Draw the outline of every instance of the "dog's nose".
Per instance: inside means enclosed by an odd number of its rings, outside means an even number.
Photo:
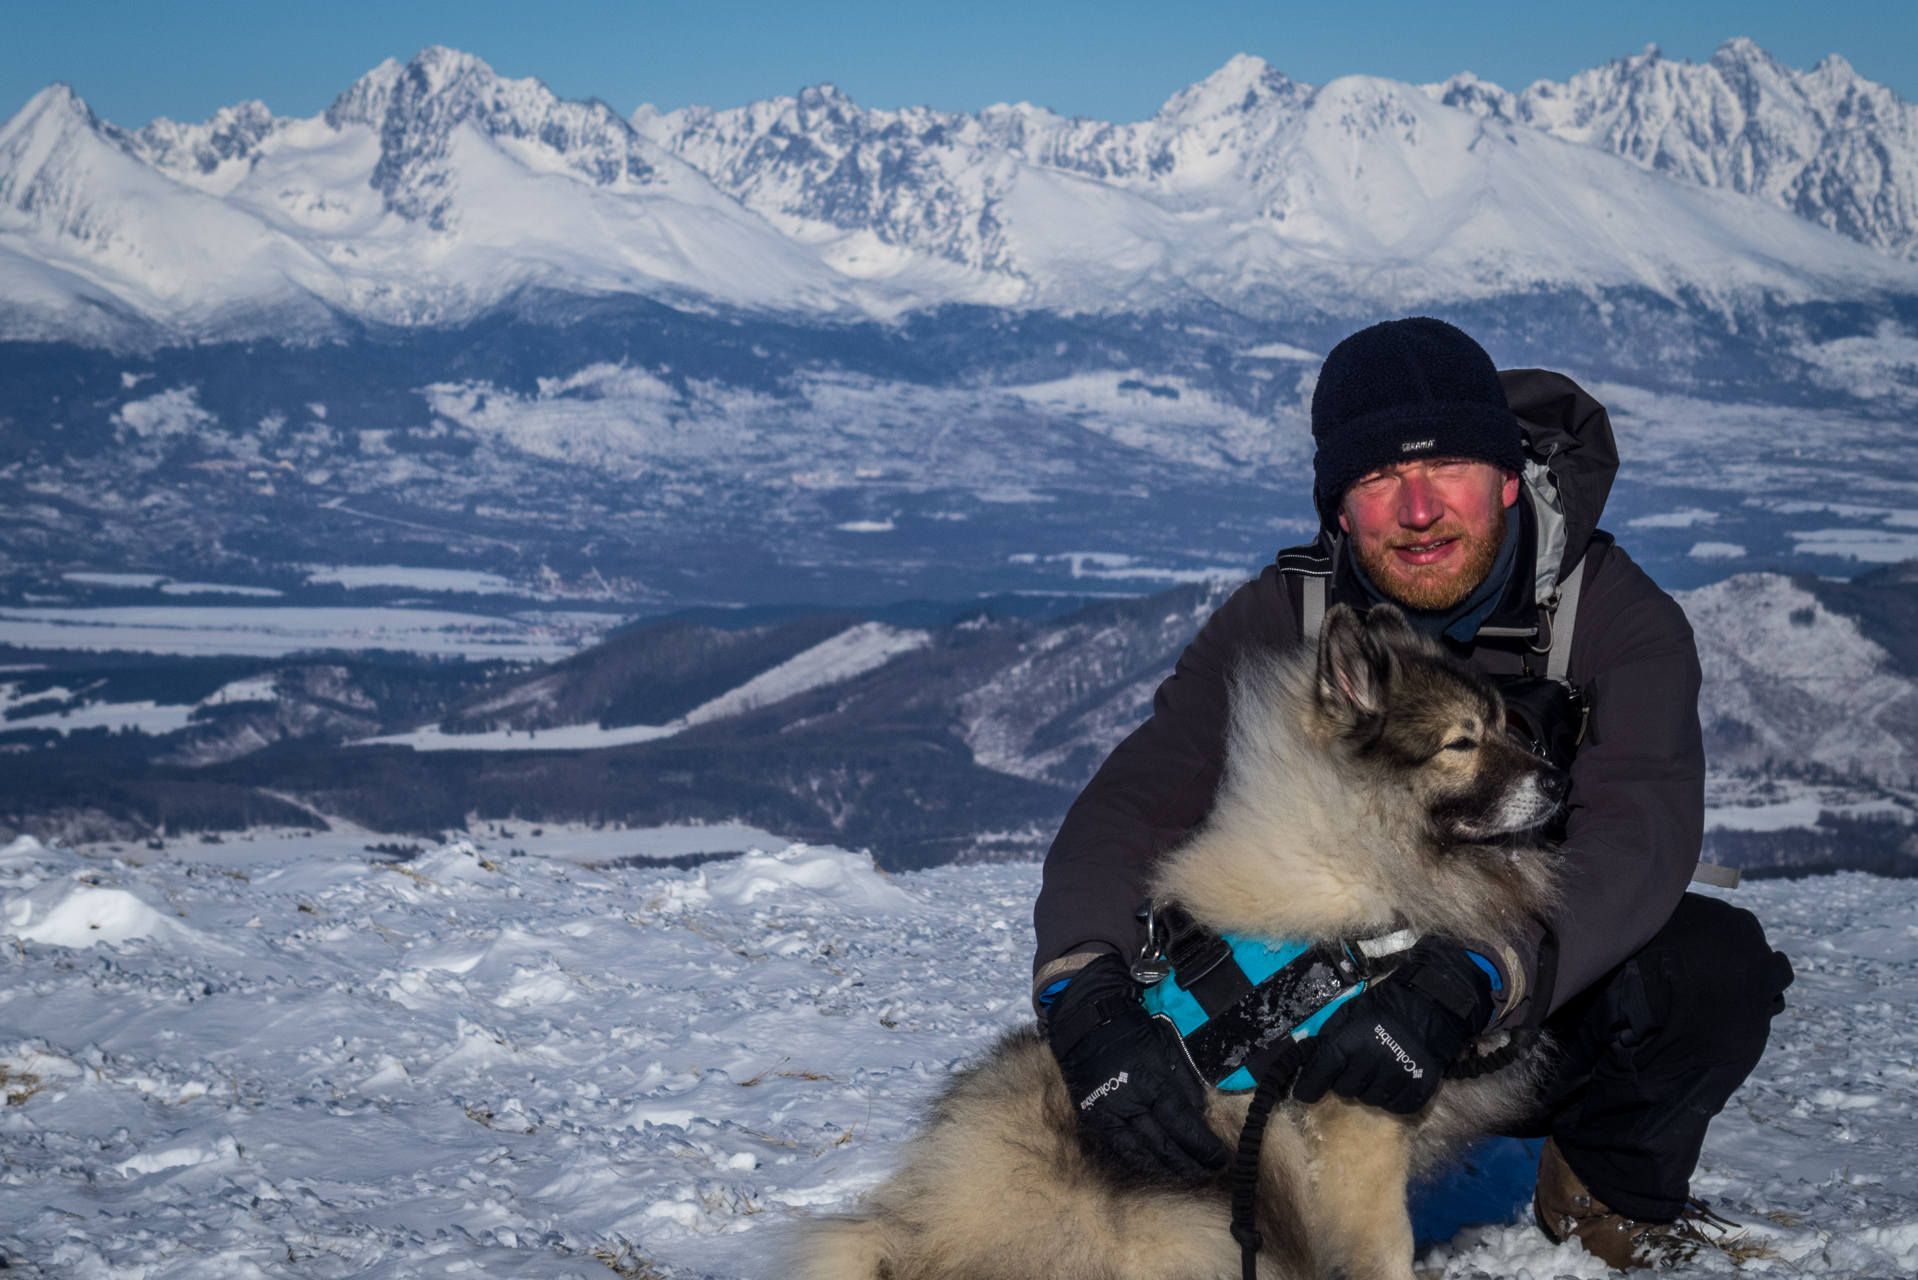
[[[1538,776],[1538,785],[1545,796],[1555,802],[1562,801],[1569,787],[1569,774],[1554,767],[1547,766],[1541,769]]]

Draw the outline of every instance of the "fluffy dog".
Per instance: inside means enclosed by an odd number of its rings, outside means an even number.
[[[1402,927],[1516,949],[1527,919],[1553,907],[1553,856],[1522,839],[1556,810],[1559,774],[1507,736],[1505,709],[1494,686],[1412,631],[1397,610],[1381,604],[1363,618],[1342,605],[1327,613],[1317,654],[1248,660],[1233,681],[1226,765],[1213,812],[1202,828],[1163,862],[1151,891],[1221,933],[1328,940],[1372,936]],[[896,1175],[870,1195],[864,1215],[823,1221],[810,1230],[797,1271],[809,1280],[1237,1280],[1241,1253],[1229,1233],[1228,1176],[1195,1188],[1131,1181],[1087,1154],[1059,1067],[1036,1028],[1010,1032],[938,1097]],[[1536,1089],[1535,1054],[1476,1079],[1448,1080],[1424,1110],[1406,1118],[1331,1095],[1310,1106],[1284,1101],[1266,1130],[1260,1176],[1261,1277],[1410,1280],[1413,1244],[1405,1187],[1462,1141],[1511,1119]],[[1208,1089],[1208,1123],[1234,1146],[1249,1098]],[[1490,1053],[1504,1042],[1498,1034],[1466,1051]]]

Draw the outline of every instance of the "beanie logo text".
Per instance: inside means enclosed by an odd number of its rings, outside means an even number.
[[[1434,448],[1437,443],[1436,437],[1402,442],[1400,448],[1402,453],[1409,453]]]

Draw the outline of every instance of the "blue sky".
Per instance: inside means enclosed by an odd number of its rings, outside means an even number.
[[[598,96],[626,113],[645,100],[668,109],[694,102],[726,107],[831,80],[865,105],[977,109],[992,102],[1027,100],[1064,112],[1122,121],[1148,116],[1173,91],[1208,74],[1237,52],[1255,53],[1308,83],[1357,72],[1422,82],[1467,69],[1516,89],[1658,43],[1669,56],[1703,60],[1726,37],[1747,34],[1789,64],[1806,68],[1833,51],[1910,99],[1918,98],[1918,4],[1910,0],[1742,0],[1612,0],[1608,3],[1499,0],[1251,3],[1234,0],[1036,0],[922,4],[865,0],[642,2],[603,0],[372,2],[344,0],[298,5],[176,0],[166,3],[0,0],[0,119],[54,79],[68,81],[106,118],[134,127],[159,114],[196,122],[221,105],[257,97],[281,114],[311,115],[377,62],[438,42],[475,52],[508,76],[538,76],[565,97]]]

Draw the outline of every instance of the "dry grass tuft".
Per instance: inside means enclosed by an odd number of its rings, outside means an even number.
[[[0,1064],[0,1091],[5,1094],[6,1106],[22,1106],[43,1088],[43,1081],[36,1073],[22,1071],[15,1071]]]
[[[602,1246],[594,1250],[591,1256],[625,1280],[664,1280],[663,1274],[657,1270],[649,1260],[635,1252],[629,1242],[621,1241],[616,1250],[613,1246]]]
[[[1714,1241],[1715,1246],[1740,1266],[1755,1260],[1779,1260],[1783,1257],[1769,1242],[1750,1238],[1747,1233],[1741,1233],[1728,1239]]]
[[[438,888],[437,883],[429,877],[417,871],[405,866],[388,862],[369,862],[369,865],[377,869],[383,869],[406,877],[425,887]]]
[[[521,1127],[503,1126],[496,1123],[497,1117],[490,1109],[480,1106],[468,1105],[463,1108],[464,1113],[468,1118],[490,1130],[528,1135],[538,1132],[537,1127]]]
[[[739,1087],[747,1088],[756,1086],[775,1073],[780,1066],[790,1060],[786,1057],[782,1057],[774,1064],[747,1080],[739,1082]]]

